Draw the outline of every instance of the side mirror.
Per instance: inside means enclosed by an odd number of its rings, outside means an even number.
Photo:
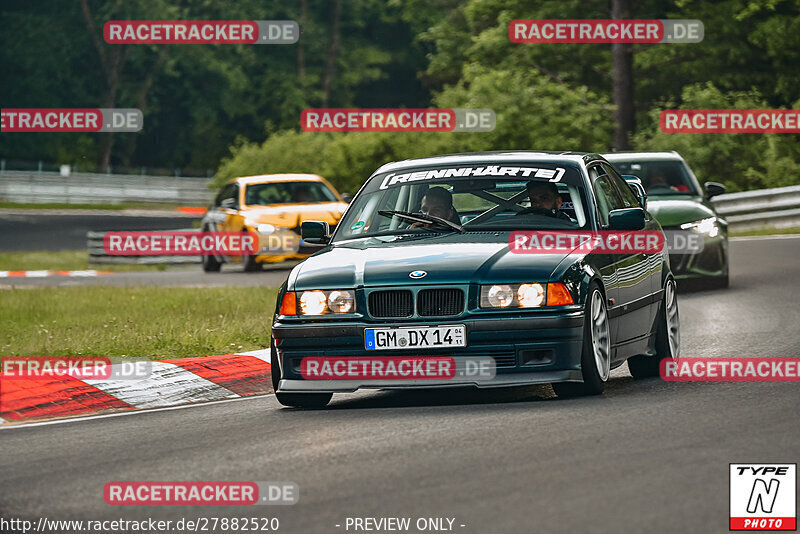
[[[352,201],[353,197],[354,196],[349,193],[342,193],[341,196],[342,200],[347,203],[349,204]]]
[[[704,183],[704,185],[706,192],[706,197],[709,199],[715,196],[723,194],[726,192],[726,187],[722,184],[715,182],[709,181]]]
[[[221,208],[230,209],[234,209],[237,207],[236,204],[236,199],[232,198],[226,198],[221,201],[220,206]]]
[[[610,230],[633,231],[645,229],[646,219],[645,210],[642,208],[627,208],[609,211],[609,226]]]
[[[641,206],[646,209],[647,205],[647,195],[643,185],[642,184],[641,179],[636,176],[628,175],[623,175],[622,177],[636,196]]]
[[[316,244],[323,245],[328,243],[330,239],[330,232],[329,223],[322,221],[304,221],[301,225],[301,237],[304,242],[311,244]]]

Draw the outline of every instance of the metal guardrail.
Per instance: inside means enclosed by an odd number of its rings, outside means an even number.
[[[207,187],[209,180],[205,178],[169,177],[76,173],[64,176],[56,172],[2,171],[0,175],[0,201],[30,203],[60,203],[81,204],[135,202],[176,203],[189,206],[208,206],[211,202],[214,194]]]
[[[719,214],[727,220],[730,228],[737,231],[764,228],[784,228],[800,226],[800,186],[789,186],[780,188],[768,189],[726,194],[715,197],[712,200]]]
[[[145,256],[121,255],[110,255],[106,253],[103,244],[104,237],[107,232],[99,232],[89,231],[87,234],[87,246],[89,257],[89,264],[197,264],[201,263],[201,257],[196,255],[165,255],[161,256],[149,255]],[[195,228],[170,230],[168,232],[185,231],[201,231]]]

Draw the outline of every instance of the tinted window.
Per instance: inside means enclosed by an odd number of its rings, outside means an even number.
[[[599,215],[602,225],[608,225],[608,215],[611,210],[625,208],[624,203],[620,195],[606,171],[601,166],[597,165],[589,169],[590,178],[593,182],[595,192],[597,199]]]
[[[234,199],[235,203],[238,204],[238,186],[235,184],[229,184],[224,186],[218,195],[215,200],[215,206],[220,206],[223,200],[229,198]]]
[[[648,195],[662,195],[699,194],[693,181],[690,177],[685,165],[682,161],[668,160],[643,160],[641,161],[621,161],[613,162],[614,167],[621,175],[631,175],[639,177]]]
[[[335,195],[325,184],[319,182],[300,181],[296,182],[279,182],[252,184],[247,186],[245,194],[245,205],[260,205],[294,203],[307,203],[334,202],[338,201]]]
[[[603,164],[603,168],[611,179],[613,183],[617,188],[625,208],[641,207],[638,199],[624,179],[611,167],[609,165]]]

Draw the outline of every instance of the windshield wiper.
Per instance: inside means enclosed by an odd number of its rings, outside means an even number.
[[[397,216],[403,219],[410,220],[416,222],[431,224],[439,224],[461,233],[465,231],[462,226],[446,219],[431,215],[427,215],[420,213],[413,213],[397,210],[379,210],[378,214],[388,217]]]

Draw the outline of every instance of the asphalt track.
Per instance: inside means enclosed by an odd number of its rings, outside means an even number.
[[[23,209],[0,209],[0,251],[6,252],[25,251],[85,250],[87,246],[87,231],[125,231],[166,230],[191,228],[193,220],[200,220],[197,216],[165,211],[127,210],[45,210]]]
[[[3,518],[114,519],[278,516],[282,533],[345,532],[346,517],[412,517],[451,517],[456,532],[727,533],[729,462],[796,462],[800,461],[799,389],[797,383],[687,383],[632,380],[625,367],[615,370],[603,396],[571,400],[554,399],[549,386],[496,391],[380,392],[338,396],[326,411],[282,410],[272,396],[173,410],[0,430],[0,514]],[[680,295],[683,356],[798,356],[800,313],[796,300],[800,290],[800,239],[769,239],[732,242],[732,288]],[[103,484],[122,480],[229,480],[292,481],[300,484],[300,503],[286,507],[114,507],[103,503]]]

